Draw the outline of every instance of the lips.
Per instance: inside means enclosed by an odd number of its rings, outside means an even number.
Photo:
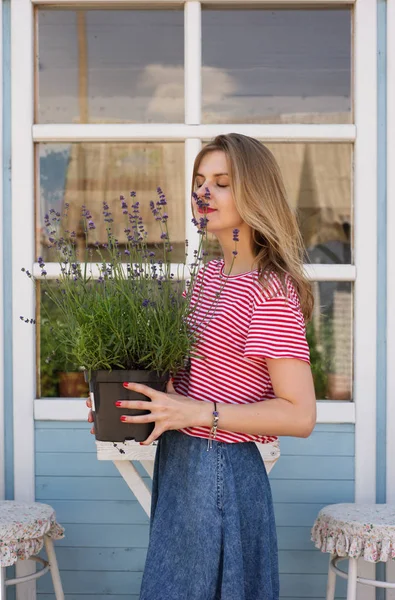
[[[214,212],[216,212],[217,209],[213,209],[206,207],[202,208],[198,207],[198,212],[202,214],[206,214]]]

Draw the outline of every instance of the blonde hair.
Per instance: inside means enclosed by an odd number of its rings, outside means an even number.
[[[303,314],[306,321],[311,318],[314,302],[311,286],[304,273],[303,262],[305,255],[305,248],[295,214],[291,209],[287,201],[285,188],[280,170],[272,153],[258,140],[244,135],[232,133],[225,135],[220,135],[202,148],[195,160],[193,172],[192,189],[196,189],[196,176],[202,158],[210,152],[221,151],[225,153],[228,163],[230,186],[237,210],[244,222],[252,228],[252,245],[261,284],[265,288],[268,284],[267,274],[273,272],[278,275],[286,291],[285,278],[289,274],[298,294]]]

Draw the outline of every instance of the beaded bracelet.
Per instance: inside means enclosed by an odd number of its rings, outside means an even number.
[[[214,410],[212,414],[213,414],[213,423],[210,431],[210,435],[208,439],[208,443],[207,450],[211,449],[212,447],[212,442],[216,437],[218,425],[219,418],[219,414],[217,410],[217,404],[214,400]]]

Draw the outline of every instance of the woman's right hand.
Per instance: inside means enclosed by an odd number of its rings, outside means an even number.
[[[93,423],[94,421],[92,409],[92,402],[89,396],[86,401],[86,406],[90,409],[88,415],[88,419],[87,419],[89,423]],[[90,431],[91,434],[95,434],[95,430],[93,425]]]

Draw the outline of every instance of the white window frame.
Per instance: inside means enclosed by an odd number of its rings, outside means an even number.
[[[84,400],[62,402],[35,398],[35,332],[19,320],[19,315],[34,315],[34,288],[20,269],[34,264],[34,213],[34,142],[170,140],[185,140],[186,199],[189,197],[189,184],[193,160],[201,145],[201,140],[230,130],[230,125],[200,125],[201,103],[201,31],[199,27],[201,4],[194,0],[145,0],[144,7],[185,5],[185,124],[59,125],[33,125],[34,81],[33,6],[82,7],[111,7],[111,0],[15,0],[11,3],[12,59],[12,187],[13,221],[12,227],[13,313],[14,462],[15,499],[34,500],[34,419],[85,420]],[[376,306],[377,246],[376,242],[377,202],[377,129],[376,0],[249,0],[249,4],[332,6],[341,5],[354,6],[354,124],[324,125],[231,125],[232,130],[273,142],[307,141],[320,142],[325,140],[354,143],[354,199],[355,265],[311,265],[308,269],[311,276],[317,281],[338,280],[354,282],[354,403],[333,401],[318,402],[318,421],[322,423],[355,423],[356,447],[356,500],[370,502],[375,500],[376,454]],[[141,5],[141,0],[117,0],[117,6],[131,7]],[[236,4],[236,0],[205,0],[204,5]],[[187,213],[186,234],[191,241],[196,235]],[[48,271],[52,272],[56,266],[48,265]],[[27,595],[22,598],[35,598]]]
[[[395,315],[394,311],[395,303],[395,239],[394,235],[395,221],[395,142],[393,133],[395,129],[395,3],[390,1],[387,4],[387,51],[386,55],[387,65],[387,200],[387,355],[386,416],[386,503],[395,504],[395,367]],[[390,561],[386,568],[387,581],[395,581],[395,565]],[[395,590],[387,590],[387,600],[395,600]]]
[[[390,1],[387,5],[387,457],[386,461],[387,467],[386,481],[387,485],[387,503],[395,503],[395,367],[395,315],[394,311],[395,303],[395,239],[394,235],[395,221],[395,142],[393,133],[395,129],[395,3]]]
[[[0,400],[0,481],[0,500],[5,499],[5,445],[4,396],[4,315],[3,310],[4,308],[3,297],[3,227],[3,144],[2,117],[0,121],[0,216],[0,276],[0,367]],[[3,20],[2,16],[3,4],[1,1],[0,8],[0,81],[3,82],[3,38],[2,33],[3,29]],[[0,115],[3,115],[3,107],[2,96],[3,90],[1,86],[0,93]]]

